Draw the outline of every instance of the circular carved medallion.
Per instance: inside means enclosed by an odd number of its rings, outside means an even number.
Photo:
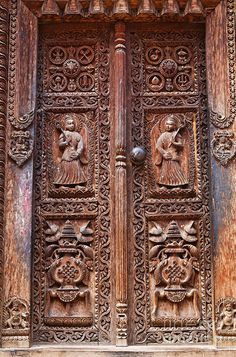
[[[165,82],[164,78],[161,74],[157,73],[153,73],[147,77],[147,84],[148,88],[152,91],[160,91],[164,86]]]
[[[155,46],[151,46],[153,47],[148,48],[145,56],[147,61],[151,64],[157,64],[161,62],[163,58],[164,54],[163,55],[163,50],[159,47]]]
[[[191,58],[191,53],[189,49],[187,47],[183,46],[180,46],[176,48],[174,52],[174,57],[177,63],[181,65],[184,65],[190,62]]]
[[[170,59],[164,59],[160,65],[160,70],[161,74],[165,77],[173,77],[177,72],[178,68],[177,64],[174,60]]]
[[[78,75],[80,69],[80,65],[79,65],[78,61],[77,61],[73,59],[69,59],[65,61],[63,65],[63,73],[69,77],[76,77],[74,76]]]
[[[67,85],[67,81],[66,77],[62,74],[55,74],[51,76],[50,83],[50,88],[54,91],[59,92],[64,91]]]
[[[189,90],[192,84],[192,80],[189,74],[185,73],[179,73],[174,79],[174,83],[177,89],[181,91],[185,91]]]
[[[94,58],[94,50],[89,46],[80,46],[77,51],[77,59],[82,65],[86,65],[92,62]]]
[[[94,87],[95,81],[93,76],[87,73],[81,73],[78,77],[76,82],[79,89],[79,90],[84,91],[89,91]]]
[[[66,60],[67,56],[66,50],[59,46],[55,46],[57,47],[53,47],[49,52],[49,58],[52,63],[57,65],[59,64],[61,64]]]

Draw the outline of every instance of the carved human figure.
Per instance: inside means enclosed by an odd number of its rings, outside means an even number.
[[[158,178],[158,182],[160,185],[172,187],[188,185],[188,181],[186,177],[180,164],[180,153],[183,149],[184,144],[182,137],[180,133],[182,126],[178,125],[177,120],[174,115],[171,115],[166,118],[165,123],[165,131],[161,134],[157,140],[156,145],[157,154],[158,159],[157,160],[156,165],[160,166],[160,173]]]
[[[70,115],[65,116],[65,130],[61,129],[62,133],[60,134],[59,141],[59,147],[64,150],[62,155],[61,160],[57,173],[54,184],[58,186],[73,186],[82,185],[86,183],[86,178],[83,170],[82,163],[82,156],[84,148],[84,145],[82,137],[75,129],[75,125],[73,117]]]
[[[229,329],[236,331],[236,309],[234,309],[233,304],[234,303],[228,302],[224,305],[224,307],[220,315],[220,319],[219,330],[221,330],[221,332],[224,328]]]

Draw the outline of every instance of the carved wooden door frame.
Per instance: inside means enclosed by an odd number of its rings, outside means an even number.
[[[0,3],[3,10],[1,14],[1,34],[3,38],[1,45],[1,53],[3,53],[3,71],[1,75],[4,90],[1,97],[3,104],[1,108],[3,121],[2,141],[2,151],[6,152],[5,140],[6,128],[8,133],[7,144],[9,155],[5,161],[5,155],[2,156],[2,169],[5,180],[5,192],[2,184],[2,199],[4,203],[4,191],[10,198],[9,205],[5,207],[4,222],[12,222],[2,229],[2,246],[1,271],[4,283],[1,294],[1,304],[6,316],[11,315],[15,304],[18,304],[18,311],[21,317],[21,323],[15,328],[3,318],[2,340],[4,346],[18,344],[27,346],[30,340],[29,329],[30,282],[31,252],[32,248],[29,239],[31,235],[32,163],[30,159],[33,149],[34,132],[32,125],[35,115],[32,111],[35,106],[37,35],[37,19],[28,9],[15,0],[9,3],[5,0]],[[114,190],[112,210],[116,223],[110,227],[115,237],[112,249],[119,258],[119,263],[112,269],[116,276],[114,293],[116,306],[112,306],[112,314],[116,317],[112,322],[116,337],[116,345],[127,345],[127,321],[130,317],[127,313],[128,289],[127,265],[129,254],[127,238],[130,233],[129,224],[130,216],[125,197],[129,192],[127,170],[129,175],[131,168],[131,161],[127,159],[127,149],[132,150],[131,146],[127,146],[126,129],[130,130],[130,124],[126,119],[127,100],[125,89],[128,77],[126,71],[127,56],[126,47],[125,23],[130,21],[129,9],[125,1],[121,8],[118,3],[112,13],[113,20],[118,20],[115,26],[113,59],[114,67],[113,81],[115,85],[113,89],[116,94],[112,99],[114,103],[113,135],[115,139],[114,161],[110,161],[114,167],[111,171],[114,176],[112,189]],[[235,80],[234,59],[235,55],[234,32],[234,4],[232,0],[220,2],[215,10],[206,14],[206,35],[207,65],[208,85],[207,92],[211,126],[210,131],[212,156],[210,161],[214,170],[212,176],[213,188],[221,181],[226,184],[227,180],[218,165],[227,166],[235,155],[235,145],[233,137],[233,121],[235,113]],[[223,292],[218,285],[223,270],[216,268],[214,291],[216,303],[214,310],[217,321],[215,328],[220,341],[224,341],[224,335],[234,336],[233,330],[225,331],[221,317],[224,312],[226,302],[230,301],[232,309],[235,303],[232,279],[225,283]],[[44,3],[41,9],[41,18],[52,23],[57,19],[62,8],[62,3],[52,1]],[[217,249],[222,252],[214,257],[216,261],[226,254],[224,234],[215,230],[215,234],[219,239]],[[12,265],[12,260],[22,273],[18,285],[6,279],[11,272]],[[24,232],[21,236],[21,254],[14,245],[18,223],[21,222]],[[185,15],[188,22],[188,15],[202,18],[203,12],[201,6],[195,14],[189,1],[185,8]],[[221,222],[228,222],[227,214],[221,219],[221,211],[216,208],[213,217],[214,226]],[[162,10],[162,15],[170,20],[176,8],[166,6]],[[17,191],[13,194],[12,188],[25,187],[27,195],[25,204]],[[81,10],[69,4],[65,9],[65,16],[72,15],[74,11],[83,16]],[[39,15],[39,4],[24,1],[33,13]],[[216,46],[219,38],[228,40],[221,43],[226,51],[222,51]],[[219,74],[214,70],[221,60],[225,65]],[[217,91],[219,78],[222,82],[224,96]],[[22,52],[22,45],[26,37],[30,45]],[[232,233],[229,229],[226,246],[230,247],[230,239]],[[208,4],[206,1],[205,8],[215,7],[216,3]],[[16,214],[14,223],[10,217],[13,210]],[[19,91],[24,91],[25,95],[21,99]],[[119,85],[118,78],[122,78],[123,85]],[[22,142],[27,151],[17,144]],[[14,177],[13,184],[9,181],[8,177]],[[30,247],[27,251],[22,249],[24,245]],[[29,73],[24,81],[22,79],[25,73]],[[226,26],[220,26],[222,18]],[[212,198],[218,198],[215,190]],[[9,28],[9,48],[7,45]],[[23,266],[19,255],[23,256]],[[137,156],[134,151],[133,161]],[[8,122],[6,119],[8,105]],[[145,15],[141,20],[146,22]],[[10,12],[10,22],[7,20]],[[218,36],[214,36],[217,29]]]

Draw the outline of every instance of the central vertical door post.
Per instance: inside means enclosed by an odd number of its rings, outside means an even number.
[[[116,262],[116,342],[117,346],[127,346],[127,258],[127,180],[126,157],[126,72],[126,44],[125,25],[122,21],[115,24],[115,61],[114,59],[115,77],[114,91],[115,97],[115,109],[114,113],[115,117],[115,186],[115,240]]]

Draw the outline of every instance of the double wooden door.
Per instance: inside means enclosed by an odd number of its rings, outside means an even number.
[[[212,338],[211,235],[209,208],[208,140],[204,29],[200,26],[185,26],[130,24],[119,22],[114,24],[94,25],[78,24],[42,25],[39,34],[36,138],[34,176],[34,231],[32,337],[34,343],[94,343],[123,345],[157,343],[210,343]]]

